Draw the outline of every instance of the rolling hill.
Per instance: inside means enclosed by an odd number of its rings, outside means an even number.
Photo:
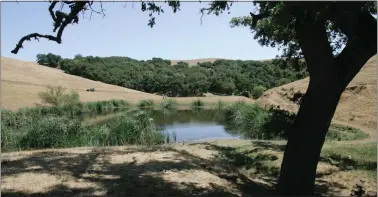
[[[377,127],[377,85],[377,56],[374,56],[367,62],[361,70],[351,82],[343,93],[334,117],[334,120],[361,126],[367,128],[376,129]],[[282,108],[292,112],[297,112],[300,106],[290,100],[294,93],[299,92],[303,94],[307,89],[309,81],[309,78],[305,78],[285,85],[268,90],[256,101],[262,106],[278,105]]]
[[[132,103],[136,103],[141,100],[146,99],[151,99],[158,103],[162,100],[162,96],[152,94],[143,92],[95,81],[72,75],[66,74],[61,70],[40,65],[35,62],[28,62],[5,57],[1,57],[1,108],[13,110],[23,107],[30,107],[38,105],[41,105],[38,93],[46,90],[46,86],[62,86],[69,90],[75,90],[79,93],[81,101],[85,102],[90,101],[94,101],[116,99],[122,99],[130,101]],[[253,102],[253,100],[240,96],[213,96],[209,97],[202,97],[201,100],[208,102],[216,102],[219,100],[231,102],[242,100],[249,102]],[[183,98],[174,98],[180,103],[188,103],[194,101],[198,97],[187,97]],[[95,88],[96,92],[86,92],[87,88]]]

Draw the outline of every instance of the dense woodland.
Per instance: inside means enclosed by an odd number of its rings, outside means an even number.
[[[199,63],[196,65],[190,65],[185,62],[179,62],[175,65],[171,65],[171,61],[158,58],[152,58],[152,60],[141,61],[125,57],[98,57],[77,55],[72,59],[63,59],[59,56],[50,53],[37,55],[37,62],[42,65],[61,69],[66,73],[79,76],[90,79],[150,93],[163,94],[174,97],[197,96],[201,96],[205,93],[212,93],[218,95],[240,95],[254,98],[258,98],[267,89],[285,84],[306,77],[307,73],[304,65],[289,65],[283,61],[277,59],[270,61],[258,62],[260,61],[224,60],[217,60],[213,63],[209,62]]]

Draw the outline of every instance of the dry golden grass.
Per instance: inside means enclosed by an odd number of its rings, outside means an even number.
[[[197,65],[197,63],[211,62],[212,63],[217,60],[226,60],[228,59],[218,58],[202,58],[200,59],[183,60],[171,60],[171,65],[174,65],[181,61],[184,62],[188,63],[190,65]]]
[[[123,147],[91,148],[55,149],[9,153],[2,154],[2,184],[1,191],[4,196],[39,196],[43,197],[54,196],[171,196],[227,196],[231,197],[244,196],[273,195],[272,191],[277,179],[278,168],[282,158],[283,142],[277,142],[238,140],[217,140],[213,141],[155,147],[139,147],[135,146]],[[360,179],[366,180],[366,190],[371,194],[376,194],[376,182],[364,171],[352,170],[348,171],[342,170],[335,166],[322,162],[319,165],[316,187],[317,192],[327,196],[348,195],[355,182]]]
[[[39,65],[34,62],[27,62],[4,57],[1,57],[1,100],[2,108],[14,110],[23,107],[29,107],[43,104],[38,96],[38,92],[46,91],[46,86],[62,86],[70,90],[75,90],[79,93],[81,101],[85,102],[90,101],[95,101],[115,99],[123,99],[135,104],[144,99],[152,99],[156,103],[161,102],[162,96],[156,95],[134,90],[90,80],[80,77],[67,74],[60,70]],[[200,99],[206,102],[216,102],[219,100],[226,102],[230,102],[242,100],[254,102],[252,101],[254,100],[243,97],[226,96],[228,97],[214,96],[216,97],[201,97]],[[188,104],[198,98],[193,97],[186,98],[177,98],[178,104]],[[87,88],[95,88],[96,92],[86,92]]]
[[[375,129],[377,128],[377,109],[376,105],[377,101],[377,61],[376,63],[377,56],[373,56],[365,65],[348,86],[345,92],[343,93],[335,114],[334,119],[335,120],[345,123],[366,128]],[[278,105],[282,108],[296,113],[300,106],[288,100],[288,96],[292,96],[293,93],[298,92],[305,93],[307,89],[309,81],[309,77],[304,79],[296,81],[282,86],[267,90],[262,97],[256,101],[263,106]],[[294,91],[290,91],[291,88]]]

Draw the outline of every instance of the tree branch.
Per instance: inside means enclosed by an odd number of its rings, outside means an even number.
[[[66,26],[70,23],[75,22],[73,23],[78,23],[78,15],[81,10],[83,10],[86,4],[90,2],[86,1],[68,2],[63,2],[67,4],[72,4],[74,5],[70,5],[71,9],[71,11],[64,19],[63,23],[60,19],[59,21],[56,15],[54,15],[53,9],[58,1],[53,1],[49,7],[48,9],[53,20],[55,22],[54,29],[55,31],[59,26],[59,28],[58,32],[56,36],[50,35],[45,35],[37,33],[33,33],[25,36],[20,39],[16,46],[11,52],[15,54],[17,54],[20,49],[23,48],[23,42],[26,41],[31,41],[31,37],[37,40],[39,40],[39,38],[45,38],[51,41],[54,41],[61,45],[62,40],[61,40],[63,32]]]
[[[56,17],[53,11],[53,10],[55,6],[58,2],[57,1],[53,1],[50,5],[48,9],[52,18],[55,23],[56,21]]]
[[[334,58],[330,44],[328,40],[325,24],[326,21],[318,20],[314,23],[312,18],[306,18],[302,20],[297,20],[295,25],[295,29],[299,44],[306,61],[307,65],[308,71],[312,80],[320,81],[324,79],[324,76],[329,74],[337,72],[336,67],[334,64]]]
[[[349,19],[347,18],[343,19],[346,20],[338,24],[347,24],[346,26],[342,25],[338,26],[343,32],[348,32],[348,41],[345,48],[343,50],[335,59],[339,70],[339,75],[341,86],[345,88],[360,70],[365,63],[374,55],[377,54],[377,20],[367,12],[361,12],[356,16],[357,20],[352,27],[348,23]]]
[[[44,35],[37,33],[33,33],[26,36],[22,37],[16,46],[16,48],[11,51],[12,53],[17,54],[20,48],[23,48],[22,43],[23,45],[23,42],[27,40],[27,41],[31,41],[31,38],[34,38],[36,40],[40,40],[37,38],[45,38],[49,40],[54,41],[60,44],[61,41],[56,37],[51,35]]]
[[[264,12],[260,14],[253,14],[251,11],[250,13],[252,21],[252,27],[255,27],[257,22],[262,19],[266,18],[270,15],[268,14],[270,13]]]

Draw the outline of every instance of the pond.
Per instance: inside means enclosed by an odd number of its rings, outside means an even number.
[[[166,133],[171,134],[175,133],[177,142],[190,141],[194,141],[216,139],[236,139],[240,138],[240,136],[229,131],[225,128],[223,118],[222,111],[216,110],[204,109],[202,110],[177,110],[173,111],[159,110],[150,111],[149,114],[153,119],[156,125]]]
[[[219,139],[237,139],[241,137],[238,134],[234,133],[226,128],[223,119],[223,111],[219,110],[207,109],[203,109],[191,110],[187,109],[185,110],[143,110],[151,117],[157,128],[165,133],[172,135],[173,133],[176,137],[176,142],[198,141],[202,140]],[[99,117],[92,117],[89,119],[96,120],[96,124],[101,124],[105,122],[112,117],[125,113],[124,111],[119,113],[109,114],[105,116]],[[137,110],[127,113],[136,113],[141,110]]]

